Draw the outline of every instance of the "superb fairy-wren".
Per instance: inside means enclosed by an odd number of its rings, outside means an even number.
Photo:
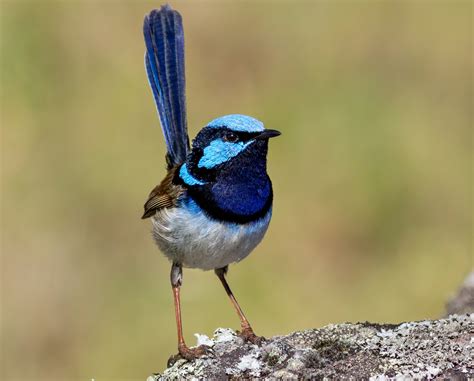
[[[253,250],[262,239],[268,227],[272,212],[272,185],[266,170],[268,139],[281,134],[275,130],[265,129],[263,123],[251,117],[237,114],[224,116],[213,120],[198,133],[190,149],[187,131],[185,90],[184,39],[181,15],[166,4],[159,10],[153,10],[144,20],[144,34],[146,47],[145,62],[146,70],[158,112],[167,148],[166,158],[168,173],[160,184],[154,188],[145,204],[143,218],[152,218],[154,241],[172,263],[170,279],[173,291],[178,335],[178,351],[184,358],[191,359],[206,352],[205,347],[191,348],[187,347],[183,338],[180,305],[180,288],[182,284],[182,267],[214,270],[223,285],[241,320],[241,336],[254,343],[259,341],[231,291],[225,277],[229,264],[242,260]]]

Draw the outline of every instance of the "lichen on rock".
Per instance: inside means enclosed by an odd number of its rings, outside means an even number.
[[[383,380],[397,378],[436,379],[459,377],[465,379],[474,377],[474,313],[463,315],[452,315],[439,320],[411,322],[394,325],[385,325],[368,323],[346,324],[333,324],[322,328],[295,332],[288,335],[271,337],[259,346],[246,343],[230,329],[217,329],[212,338],[202,335],[198,335],[198,342],[210,345],[213,349],[210,354],[194,361],[178,360],[161,374],[150,376],[147,381],[183,379],[272,378],[299,379],[303,378],[320,379],[361,379]]]

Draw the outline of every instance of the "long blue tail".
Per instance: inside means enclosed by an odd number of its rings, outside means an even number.
[[[143,29],[146,47],[145,64],[149,81],[157,107],[158,112],[167,148],[167,163],[170,168],[185,161],[189,146],[187,130],[185,90],[184,45],[184,34],[181,16],[177,11],[172,10],[169,5],[163,5],[160,10],[153,10],[149,15],[145,16]]]

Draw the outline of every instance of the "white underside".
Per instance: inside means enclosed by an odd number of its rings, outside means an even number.
[[[191,210],[187,208],[175,207],[158,211],[152,218],[153,226],[153,236],[161,251],[173,262],[179,263],[186,267],[207,270],[222,268],[230,264],[244,259],[258,244],[262,239],[268,227],[271,217],[271,210],[263,217],[257,221],[244,224],[221,222],[211,219],[201,210]]]

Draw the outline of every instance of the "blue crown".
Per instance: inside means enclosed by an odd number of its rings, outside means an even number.
[[[264,130],[264,124],[260,121],[252,117],[244,115],[238,114],[232,114],[217,118],[211,121],[207,126],[213,128],[226,127],[234,131],[249,132],[259,132]]]

